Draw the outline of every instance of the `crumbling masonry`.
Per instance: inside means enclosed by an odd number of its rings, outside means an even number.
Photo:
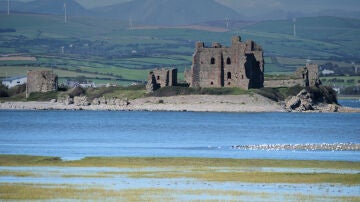
[[[152,92],[158,89],[159,88],[167,86],[173,86],[177,85],[177,70],[176,68],[168,69],[163,68],[159,69],[155,69],[149,72],[148,78],[148,82],[146,86],[147,92]]]
[[[224,47],[219,43],[213,43],[212,47],[205,47],[203,42],[197,42],[193,56],[193,60],[191,70],[185,71],[184,76],[186,81],[190,87],[239,87],[244,89],[255,88],[259,88],[263,87],[264,79],[264,61],[262,48],[253,41],[242,42],[240,36],[236,36],[232,38],[231,47]]]
[[[312,64],[308,63],[305,67],[301,67],[296,70],[295,75],[297,78],[302,79],[303,83],[301,84],[306,87],[311,86],[317,86],[321,84],[321,82],[319,78],[319,69],[317,64]]]
[[[56,74],[55,75],[53,71],[43,70],[38,70],[34,71],[28,71],[27,74],[26,95],[27,99],[32,92],[43,92],[56,91],[58,87],[58,78]]]
[[[298,85],[301,86],[306,87],[313,86],[317,86],[321,85],[321,82],[319,76],[319,69],[317,64],[307,63],[306,66],[300,67],[294,72],[294,74],[289,76],[289,78],[285,79],[279,79],[269,80],[269,79],[264,82],[264,86],[273,88],[278,87],[290,87]]]

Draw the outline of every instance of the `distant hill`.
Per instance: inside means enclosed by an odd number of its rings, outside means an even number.
[[[224,20],[227,18],[238,20],[242,18],[242,16],[233,10],[212,0],[137,0],[133,1],[114,5],[102,8],[95,9],[94,11],[100,16],[122,19],[128,19],[130,18],[134,21],[142,24],[153,25],[185,25],[208,21],[220,20]]]
[[[30,13],[46,14],[55,15],[63,15],[64,13],[64,3],[66,3],[67,7],[67,12],[69,16],[82,16],[89,15],[92,13],[91,12],[82,7],[77,1],[73,0],[65,0],[61,1],[57,0],[33,0],[35,1],[27,2],[11,1],[11,12]],[[2,12],[6,12],[7,8],[7,1],[0,1],[0,11]]]
[[[132,19],[135,23],[149,25],[169,25],[173,26],[178,25],[185,25],[210,21],[214,21],[225,20],[225,18],[229,18],[233,20],[238,20],[242,19],[242,16],[230,8],[220,4],[212,0],[139,0],[135,0],[128,2],[124,2],[108,6],[97,8],[90,10],[86,9],[75,0],[65,0],[61,1],[57,0],[36,0],[28,2],[16,1],[11,1],[11,12],[47,14],[54,15],[64,15],[64,4],[66,1],[68,16],[94,16],[102,18],[106,18],[126,20]],[[7,8],[7,1],[1,0],[0,3],[0,12],[6,12]]]
[[[201,30],[191,30],[189,25],[187,29],[179,28],[170,28],[134,29],[127,29],[128,22],[119,20],[108,20],[92,17],[74,17],[65,24],[61,15],[17,14],[10,15],[0,14],[0,28],[16,30],[13,32],[4,31],[0,36],[5,40],[0,40],[0,55],[24,53],[31,56],[35,55],[44,58],[30,64],[49,67],[55,63],[62,68],[71,69],[72,73],[97,72],[102,72],[101,77],[109,77],[110,73],[126,79],[137,80],[145,79],[147,72],[142,70],[141,75],[133,74],[133,69],[148,69],[158,67],[176,66],[182,71],[191,65],[191,55],[193,54],[195,41],[204,41],[207,46],[215,41],[229,47],[231,35],[239,34],[244,41],[250,39],[255,41],[264,48],[266,72],[280,72],[293,71],[298,67],[304,64],[306,58],[317,61],[321,64],[330,61],[352,62],[360,64],[360,20],[343,18],[329,17],[298,18],[296,22],[297,36],[293,37],[293,20],[275,20],[257,23],[242,21],[237,22],[237,30],[232,23],[230,32],[217,32]],[[203,25],[221,25],[220,21],[211,21]],[[60,47],[64,47],[65,56],[59,55]],[[48,56],[60,57],[62,59],[49,59]],[[75,58],[80,61],[71,61],[67,58]],[[87,66],[93,67],[90,71]],[[341,66],[345,66],[343,62]]]
[[[69,16],[88,16],[129,21],[130,17],[135,25],[168,25],[172,26],[181,25],[200,24],[210,22],[219,22],[223,26],[225,23],[225,18],[229,18],[231,22],[248,21],[252,22],[282,19],[288,19],[305,17],[330,16],[353,18],[360,19],[360,12],[356,8],[360,3],[356,0],[344,0],[344,3],[333,0],[314,0],[313,5],[311,9],[306,7],[301,0],[294,1],[282,0],[276,0],[282,4],[272,5],[267,3],[261,3],[267,0],[260,0],[255,1],[247,0],[104,0],[100,1],[92,0],[11,0],[11,12],[26,13],[48,14],[53,15],[64,15],[64,1],[67,5],[67,12]],[[7,12],[7,0],[0,0],[0,12]]]

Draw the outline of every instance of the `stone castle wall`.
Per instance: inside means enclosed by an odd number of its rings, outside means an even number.
[[[53,71],[41,70],[35,70],[31,71],[28,71],[27,74],[26,95],[27,99],[31,93],[34,92],[43,92],[56,91],[58,86],[58,78],[56,74],[55,75]]]
[[[252,88],[258,88],[263,87],[264,77],[264,61],[262,48],[252,41],[242,42],[240,36],[232,37],[231,47],[224,47],[219,43],[213,43],[211,47],[205,47],[203,42],[197,42],[193,56],[192,66],[190,70],[184,72],[184,76],[186,81],[190,87],[240,87],[245,89]]]
[[[304,82],[303,79],[285,79],[281,80],[265,80],[264,83],[264,87],[270,87],[274,88],[281,87],[292,87],[297,85],[302,86]]]
[[[307,64],[305,65],[307,66],[298,68],[295,73],[295,77],[296,77],[303,80],[303,86],[315,86],[320,84],[319,73],[319,69],[317,64]]]
[[[167,86],[173,86],[177,85],[177,69],[175,68],[167,69],[163,68],[159,69],[160,68],[156,69],[155,69],[149,72],[147,85],[146,86],[147,92],[151,92],[156,90],[159,88]]]
[[[294,73],[291,77],[291,79],[275,80],[267,80],[264,82],[264,86],[267,87],[290,87],[295,86],[297,85],[306,87],[311,86],[316,86],[320,84],[321,84],[321,82],[319,78],[319,69],[317,64],[306,64],[306,66],[304,67],[299,67]]]

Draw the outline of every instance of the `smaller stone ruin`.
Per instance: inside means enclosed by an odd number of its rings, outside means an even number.
[[[321,82],[319,78],[319,69],[317,64],[311,64],[307,63],[305,67],[301,67],[296,70],[295,75],[298,79],[302,79],[303,83],[302,83],[304,87],[314,86],[318,86],[322,83]]]
[[[321,85],[321,82],[319,76],[319,69],[317,64],[313,64],[307,63],[306,66],[300,67],[294,72],[294,74],[289,76],[289,78],[285,79],[275,79],[271,80],[271,79],[265,81],[264,84],[265,87],[273,87],[271,88],[280,87],[290,87],[298,85],[301,86],[306,87],[313,86],[317,86]]]
[[[168,69],[162,68],[158,68],[149,72],[147,86],[146,84],[146,89],[148,93],[150,93],[160,88],[168,86],[173,86],[177,85],[177,69],[175,68]]]
[[[45,92],[56,91],[58,87],[58,77],[53,71],[45,70],[33,70],[27,72],[26,96],[26,98],[28,98],[32,92],[40,92],[44,93]]]

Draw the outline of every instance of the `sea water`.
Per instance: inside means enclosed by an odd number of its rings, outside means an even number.
[[[151,157],[199,157],[293,159],[322,160],[360,161],[360,151],[308,151],[286,150],[282,151],[270,150],[245,150],[233,149],[233,145],[290,144],[315,144],[360,143],[360,113],[224,113],[172,112],[139,112],[117,111],[53,111],[0,111],[0,154],[13,154],[51,156],[56,156],[71,160],[91,156],[128,156]]]

